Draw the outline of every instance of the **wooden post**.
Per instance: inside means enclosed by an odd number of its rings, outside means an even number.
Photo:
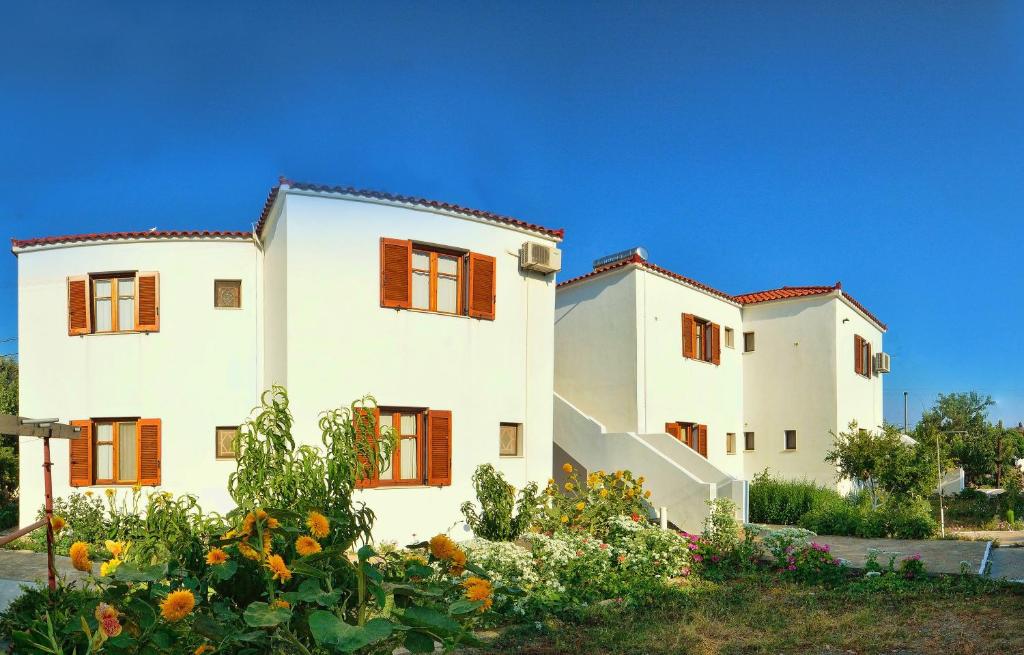
[[[48,580],[49,590],[56,591],[56,579],[54,561],[54,539],[52,519],[53,519],[52,465],[50,453],[50,441],[49,436],[43,436],[43,462],[44,474],[46,535],[47,545]]]

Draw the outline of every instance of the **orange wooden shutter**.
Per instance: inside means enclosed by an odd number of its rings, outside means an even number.
[[[137,457],[138,461],[139,481],[140,485],[158,486],[161,481],[161,419],[139,419],[137,423],[137,429],[139,444]]]
[[[69,276],[67,280],[68,302],[68,335],[73,335],[89,334],[90,326],[89,280],[88,276]]]
[[[377,447],[377,438],[379,434],[380,418],[380,409],[375,407],[373,419],[373,431],[367,432],[360,424],[360,419],[366,416],[367,408],[355,408],[355,413],[353,417],[353,422],[355,430],[355,445],[358,465],[355,486],[359,488],[367,488],[375,486],[379,481],[379,468],[377,462],[377,457],[370,457],[366,455],[374,452]]]
[[[70,485],[74,487],[92,485],[92,454],[91,421],[85,420],[76,420],[69,423],[73,426],[81,428],[78,438],[69,440],[69,471]]]
[[[707,458],[707,425],[697,425],[697,449],[700,454],[706,458]]]
[[[452,437],[452,412],[445,410],[429,410],[427,424],[427,481],[429,485],[451,485]]]
[[[682,330],[683,356],[687,358],[696,358],[696,329],[694,315],[684,313],[682,316]]]
[[[864,346],[866,350],[866,356],[864,366],[866,366],[866,370],[864,371],[864,375],[870,378],[872,374],[872,351],[870,342],[864,339]]]
[[[143,332],[154,332],[159,331],[159,295],[159,274],[155,272],[138,272],[135,279],[136,289],[135,318],[135,330]]]
[[[381,306],[393,308],[411,308],[412,271],[412,241],[385,238],[381,238],[380,266],[381,286]]]
[[[855,370],[855,374],[863,374],[862,358],[863,340],[859,335],[854,335]]]
[[[495,320],[496,290],[496,261],[494,257],[476,253],[469,253],[469,293],[468,314],[472,317],[490,320]]]
[[[681,427],[678,423],[670,422],[665,424],[665,431],[672,436],[679,440],[682,440],[682,436]]]
[[[713,323],[710,324],[711,330],[711,360],[714,365],[720,365],[721,346],[720,339],[720,325]]]

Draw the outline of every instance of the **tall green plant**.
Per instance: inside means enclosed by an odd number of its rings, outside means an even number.
[[[18,461],[17,438],[0,436],[0,531],[16,524],[18,511]],[[18,364],[12,357],[0,356],[0,414],[18,414]]]
[[[472,481],[480,507],[480,511],[470,502],[466,502],[460,507],[467,523],[477,536],[493,541],[513,541],[525,531],[532,521],[536,508],[540,502],[537,483],[531,482],[521,490],[517,501],[514,487],[505,480],[504,476],[488,463],[477,467],[472,477]]]

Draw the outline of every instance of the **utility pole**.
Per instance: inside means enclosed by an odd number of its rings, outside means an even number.
[[[908,392],[904,390],[903,394],[904,400],[904,433],[907,434],[909,430],[908,411]]]
[[[998,426],[997,439],[997,459],[996,482],[996,488],[1002,488],[1001,480],[1002,466],[1002,446],[1003,426],[1003,422],[1000,418],[997,425]]]

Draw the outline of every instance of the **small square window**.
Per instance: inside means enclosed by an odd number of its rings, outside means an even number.
[[[755,432],[744,432],[745,446],[745,451],[755,451]]]
[[[241,308],[241,280],[215,280],[215,308]]]
[[[499,435],[499,454],[503,457],[517,457],[522,456],[522,424],[518,423],[503,423],[500,424]]]
[[[729,348],[734,348],[734,330],[729,327],[724,327],[724,345]]]
[[[796,450],[797,446],[797,434],[796,430],[785,430],[785,446],[786,450]]]
[[[755,349],[755,332],[746,332],[743,334],[744,340],[744,352],[753,352]]]
[[[238,426],[230,426],[226,427],[216,427],[216,459],[237,459],[237,454],[235,451],[235,438],[238,432]]]
[[[736,433],[726,433],[726,454],[736,454]]]

